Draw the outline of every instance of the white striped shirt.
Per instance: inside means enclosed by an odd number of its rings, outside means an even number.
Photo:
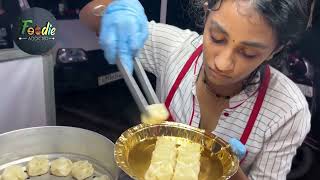
[[[296,153],[296,149],[300,146],[310,129],[310,114],[307,102],[305,98],[297,86],[289,79],[284,75],[275,69],[271,67],[271,77],[264,101],[261,108],[258,116],[248,140],[245,146],[249,152],[245,160],[241,165],[242,170],[248,175],[249,179],[260,179],[285,180],[288,172],[290,171],[292,159]],[[141,61],[145,69],[156,75],[157,79],[157,93],[161,101],[164,102],[171,88],[182,68],[193,52],[202,42],[202,36],[189,30],[182,30],[176,27],[168,25],[155,23],[153,21],[149,23],[149,36],[143,49],[141,49],[137,58]],[[250,115],[257,96],[256,92],[258,85],[249,87],[230,99],[229,107],[223,111],[218,122],[216,129],[212,132],[227,141],[232,137],[240,139]],[[192,126],[198,127],[200,119],[200,110],[196,95],[195,81],[200,69],[202,62],[202,54],[197,65],[194,63],[186,74],[173,98],[170,108],[172,115],[176,121],[189,124],[191,118],[193,106],[193,95],[195,98],[195,109]]]

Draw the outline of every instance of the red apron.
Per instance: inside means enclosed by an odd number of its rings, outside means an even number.
[[[263,79],[261,86],[259,87],[257,99],[256,100],[252,111],[243,133],[240,139],[241,143],[245,145],[251,132],[261,107],[268,87],[270,79],[270,69],[268,65],[265,70],[265,76]],[[196,61],[196,65],[200,54],[201,54],[203,45],[200,45],[193,53],[188,60],[182,69],[178,76],[169,92],[169,93],[165,101],[165,105],[170,112],[170,105],[175,94],[179,86],[187,72],[188,72],[194,61]],[[193,108],[191,117],[189,125],[191,125],[194,114],[194,106],[195,102],[194,99],[195,97],[193,95]],[[174,121],[171,115],[169,120]],[[245,158],[244,158],[240,161],[242,162]]]

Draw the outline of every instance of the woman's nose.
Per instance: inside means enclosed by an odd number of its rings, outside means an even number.
[[[233,71],[234,67],[234,61],[232,55],[232,50],[226,50],[222,52],[221,52],[214,58],[214,62],[215,66],[216,67],[218,71],[225,73],[229,73]]]

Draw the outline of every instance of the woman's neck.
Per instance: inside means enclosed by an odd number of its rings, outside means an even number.
[[[201,69],[198,80],[198,81],[202,80],[201,81],[209,94],[215,95],[216,97],[229,98],[241,92],[242,88],[243,88],[242,83],[242,82],[237,83],[228,85],[215,85],[206,79],[205,75],[204,68],[201,68]]]

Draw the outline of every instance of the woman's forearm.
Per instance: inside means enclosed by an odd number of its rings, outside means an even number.
[[[94,14],[94,9],[100,5],[104,6],[108,6],[112,1],[113,0],[94,0],[92,1],[82,8],[79,14],[79,18],[82,23],[98,34],[99,34],[101,17]]]
[[[230,180],[250,180],[248,178],[244,173],[240,167],[237,172],[236,171],[235,175],[230,178]]]

